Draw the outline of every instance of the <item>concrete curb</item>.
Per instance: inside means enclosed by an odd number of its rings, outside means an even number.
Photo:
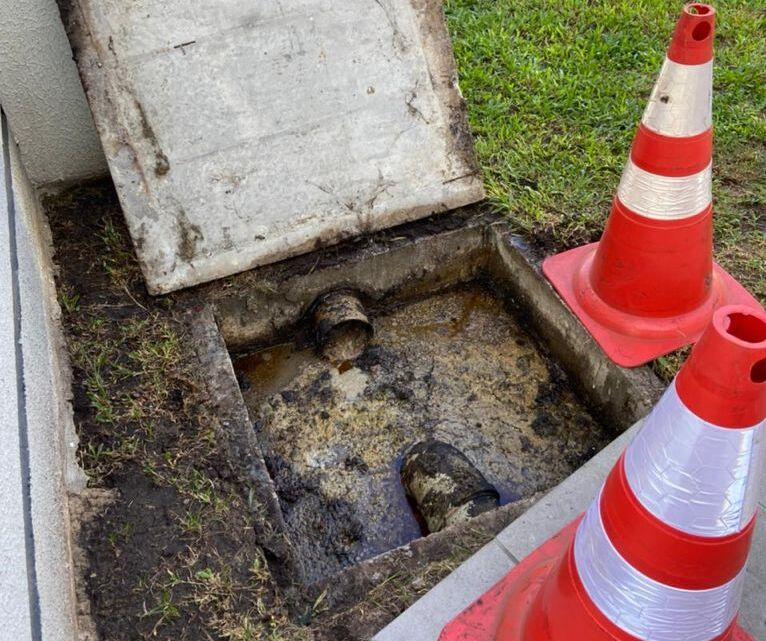
[[[0,220],[0,340],[0,410],[4,418],[3,445],[0,449],[0,585],[0,636],[5,639],[43,641],[76,638],[76,607],[67,494],[70,489],[84,486],[84,479],[74,463],[76,441],[69,403],[68,363],[63,350],[47,226],[35,192],[25,174],[2,113],[2,139]]]
[[[60,16],[56,0],[0,0],[0,56],[3,62],[0,68],[0,95],[22,155],[27,173],[35,185],[55,185],[107,174],[108,168]]]

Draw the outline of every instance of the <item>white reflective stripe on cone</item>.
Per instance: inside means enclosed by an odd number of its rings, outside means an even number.
[[[679,220],[699,214],[712,203],[712,163],[700,172],[689,176],[677,177],[667,177],[648,172],[638,167],[629,158],[617,190],[618,199],[629,209],[642,216],[658,220]]]
[[[674,381],[659,401],[626,451],[624,464],[628,483],[641,504],[658,519],[682,532],[705,537],[720,537],[740,532],[756,514],[759,486],[766,453],[766,422],[747,429],[728,429],[705,422],[688,409],[678,396]]]
[[[691,137],[707,131],[712,125],[712,91],[713,61],[698,65],[684,65],[666,58],[642,119],[643,124],[654,132],[671,137]]]
[[[661,584],[640,573],[627,563],[611,543],[603,527],[598,499],[591,505],[577,531],[574,545],[575,565],[584,587],[593,602],[606,617],[624,631],[642,640],[659,641],[711,641],[724,632],[734,619],[739,607],[745,570],[724,585],[709,590],[684,590]]]

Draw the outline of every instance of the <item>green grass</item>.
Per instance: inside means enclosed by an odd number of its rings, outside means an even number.
[[[657,76],[682,3],[659,0],[447,0],[446,8],[463,90],[490,201],[510,219],[512,226],[551,252],[599,238],[637,125]],[[716,257],[762,300],[766,302],[766,46],[766,4],[729,0],[717,3],[718,19],[714,89]]]

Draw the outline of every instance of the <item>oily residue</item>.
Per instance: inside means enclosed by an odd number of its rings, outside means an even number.
[[[503,504],[546,490],[557,484],[609,441],[598,424],[578,402],[558,368],[541,355],[535,345],[497,299],[476,286],[453,291],[411,304],[374,318],[376,337],[359,358],[332,364],[311,350],[284,344],[235,360],[235,368],[281,503],[289,535],[303,559],[309,579],[318,579],[421,536],[421,529],[410,509],[399,480],[398,464],[404,451],[416,442],[433,437],[461,450],[499,492]]]

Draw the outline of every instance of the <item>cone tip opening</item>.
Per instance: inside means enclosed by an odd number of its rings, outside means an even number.
[[[744,306],[727,306],[721,308],[714,314],[713,324],[725,339],[752,351],[756,360],[750,364],[750,379],[752,383],[761,384],[766,383],[766,311]]]
[[[711,36],[713,29],[713,24],[712,17],[715,12],[712,6],[699,3],[691,3],[684,6],[684,12],[693,18],[690,34],[691,40],[697,42],[702,42]]]
[[[711,15],[715,13],[715,9],[710,5],[702,3],[689,3],[684,6],[684,12],[692,16],[707,16]]]
[[[696,65],[709,62],[713,56],[713,46],[716,11],[711,5],[700,3],[690,3],[685,5],[678,22],[668,52],[668,57],[675,62],[688,65]]]
[[[755,348],[766,348],[766,312],[745,306],[736,305],[722,307],[715,313],[714,324],[728,340],[733,340],[743,346]]]

